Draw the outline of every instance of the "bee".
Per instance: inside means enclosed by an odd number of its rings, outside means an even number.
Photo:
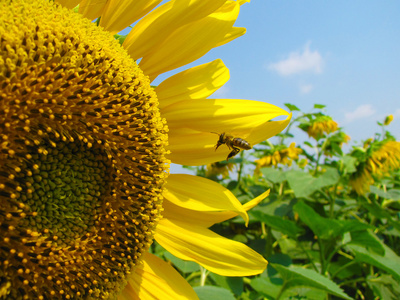
[[[224,132],[220,134],[215,132],[211,132],[219,135],[219,138],[215,147],[216,151],[221,145],[226,144],[229,149],[232,151],[228,154],[227,159],[228,160],[233,157],[240,152],[241,149],[248,150],[252,148],[252,146],[247,141],[243,139],[238,137],[234,137],[231,135],[225,134],[225,132]]]

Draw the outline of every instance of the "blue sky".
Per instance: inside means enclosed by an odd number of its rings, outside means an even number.
[[[253,0],[242,5],[240,14],[235,26],[247,28],[247,34],[226,45],[214,49],[200,59],[177,70],[169,72],[157,79],[155,85],[162,79],[184,69],[221,58],[230,70],[230,81],[214,94],[212,98],[248,99],[268,102],[283,108],[285,102],[293,103],[305,112],[310,111],[315,103],[327,105],[326,111],[352,139],[350,145],[373,136],[380,128],[375,124],[390,114],[394,114],[394,120],[387,129],[400,141],[400,4],[399,0],[374,1],[346,0],[324,1],[305,1]],[[303,141],[307,136],[300,131],[300,136],[296,136],[296,140]],[[172,172],[182,171],[179,166],[172,166]]]
[[[334,118],[355,141],[370,137],[379,129],[376,125],[376,121],[382,121],[386,115],[393,114],[395,119],[388,128],[399,140],[400,131],[400,1],[282,1],[253,0],[242,6],[239,18],[235,26],[247,28],[247,34],[228,44],[212,50],[204,57],[191,65],[207,62],[220,57],[230,70],[231,80],[215,94],[215,98],[233,98],[265,101],[281,107],[287,102],[293,103],[304,111],[309,111],[315,102],[327,105],[326,113]]]

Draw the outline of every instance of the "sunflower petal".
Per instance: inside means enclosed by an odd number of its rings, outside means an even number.
[[[144,55],[139,64],[143,72],[152,80],[160,74],[187,64],[201,57],[217,45],[231,29],[239,14],[240,6],[237,2],[232,1],[228,1],[220,9],[206,17],[181,27],[174,32],[161,44],[157,47],[162,49],[162,51],[157,51]]]
[[[194,225],[190,222],[172,221],[164,218],[159,223],[156,230],[155,238],[160,245],[174,255],[184,260],[195,261],[210,271],[223,276],[251,276],[263,272],[267,265],[267,261],[259,254],[245,245],[238,242],[227,239],[203,227]]]
[[[168,148],[171,152],[169,159],[174,163],[188,165],[202,165],[226,159],[230,150],[223,145],[216,152],[214,147],[218,139],[215,133],[220,133],[225,132],[248,141],[252,146],[271,137],[282,131],[289,123],[291,114],[280,108],[273,105],[258,101],[227,99],[202,99],[200,100],[190,100],[182,101],[166,107],[162,111],[163,116],[167,119],[169,130],[169,142],[170,146]],[[285,120],[279,121],[269,121],[279,116],[288,116]]]
[[[182,0],[180,1],[170,1],[151,12],[138,22],[128,35],[123,44],[133,59],[138,59],[142,57],[146,54],[161,49],[157,46],[161,43],[178,28],[186,24],[200,19],[212,13],[224,4],[227,0]]]
[[[143,265],[136,268],[129,281],[128,284],[118,298],[118,300],[160,299],[173,300],[186,299],[198,299],[197,295],[192,288],[187,282],[173,267],[161,259],[154,255],[146,252],[144,255]]]
[[[184,174],[171,174],[168,178],[166,186],[166,191],[164,191],[163,196],[171,202],[178,206],[196,211],[214,212],[217,211],[230,211],[234,214],[239,215],[244,219],[247,225],[249,220],[247,213],[239,201],[230,191],[214,181],[204,178],[196,176]]]
[[[217,60],[191,68],[174,75],[161,82],[155,89],[158,98],[160,103],[160,109],[183,100],[190,99],[196,99],[207,98],[226,83],[229,79],[229,70],[219,58]]]
[[[82,0],[79,6],[79,11],[82,15],[90,20],[93,20],[97,18],[101,15],[106,4],[107,0]]]
[[[69,9],[73,9],[74,8],[79,4],[80,4],[81,0],[56,0],[56,2]]]
[[[207,228],[215,224],[232,218],[238,216],[238,213],[231,211],[220,211],[216,212],[202,211],[198,211],[197,210],[195,214],[192,209],[183,208],[174,204],[167,199],[163,203],[164,212],[163,213],[163,217],[170,220],[191,220],[191,223],[200,226]],[[268,196],[270,191],[268,190],[262,194],[247,203],[243,204],[243,208],[247,211],[255,206]]]
[[[109,0],[106,5],[100,20],[100,25],[113,34],[117,33],[132,24],[145,15],[163,0]]]
[[[226,44],[243,35],[246,33],[246,28],[238,27],[234,27],[224,36],[223,40],[218,43],[215,47],[218,47]]]

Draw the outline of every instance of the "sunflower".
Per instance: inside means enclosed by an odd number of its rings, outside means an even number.
[[[234,163],[229,163],[217,162],[215,163],[211,163],[206,166],[205,175],[208,178],[215,178],[221,175],[223,179],[227,179],[229,177],[229,173],[232,171],[235,165]]]
[[[378,142],[374,142],[372,139],[365,141],[364,147],[366,147],[364,162],[360,163],[357,167],[357,171],[351,176],[350,184],[355,191],[360,195],[364,194],[369,191],[370,185],[374,184],[375,180],[383,178],[391,172],[400,169],[400,142],[388,140]]]
[[[325,134],[328,134],[334,132],[338,130],[338,126],[337,122],[333,121],[331,117],[323,115],[322,115],[315,118],[317,119],[312,120],[306,130],[309,136],[309,137],[313,137],[314,139],[318,139],[322,138]]]
[[[296,161],[299,159],[299,155],[304,151],[300,148],[295,146],[295,142],[292,142],[289,147],[285,146],[286,145],[281,145],[277,147],[278,149],[267,155],[255,161],[257,165],[256,164],[255,174],[260,174],[260,169],[263,167],[275,166],[276,167],[280,164],[290,166],[292,165],[293,160]]]
[[[268,192],[243,205],[228,191],[213,181],[191,175],[173,174],[168,177],[169,162],[188,165],[202,165],[225,159],[228,149],[214,152],[215,132],[229,132],[256,144],[274,135],[287,126],[291,116],[285,111],[269,104],[254,101],[230,99],[207,99],[229,79],[229,72],[220,59],[175,74],[153,88],[151,84],[159,75],[194,61],[213,48],[224,44],[243,34],[245,29],[233,27],[243,1],[209,0],[194,1],[178,0],[156,7],[162,1],[92,1],[0,0],[0,232],[0,299],[103,299],[119,297],[123,299],[197,299],[196,295],[187,282],[168,264],[147,251],[154,239],[168,251],[181,259],[194,261],[211,271],[226,276],[242,276],[260,274],[268,264],[263,257],[243,244],[223,238],[208,229],[211,225],[239,215],[248,223],[247,211],[267,196]],[[137,21],[121,47],[112,35]],[[274,117],[285,115],[286,120],[270,122]],[[98,17],[100,27],[90,21]],[[72,10],[78,4],[81,15]]]

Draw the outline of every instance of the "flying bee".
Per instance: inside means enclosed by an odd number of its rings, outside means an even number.
[[[248,150],[252,148],[252,146],[247,141],[243,139],[238,137],[234,137],[231,135],[225,134],[225,132],[219,134],[215,132],[211,132],[219,135],[219,138],[216,145],[215,150],[217,150],[221,145],[226,144],[229,149],[232,151],[228,154],[227,159],[228,160],[233,157],[240,152],[241,149]]]

